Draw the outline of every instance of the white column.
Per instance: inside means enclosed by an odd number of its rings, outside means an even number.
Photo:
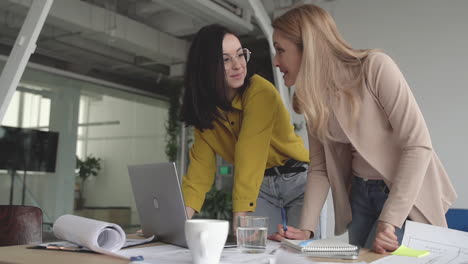
[[[275,54],[274,49],[272,37],[273,31],[271,24],[271,20],[268,15],[268,14],[260,0],[248,0],[249,3],[254,12],[254,16],[256,19],[261,29],[268,41],[270,49],[270,53],[272,62]],[[281,77],[281,73],[278,68],[272,65],[275,85],[277,88],[282,98],[285,105],[291,114],[291,107],[289,94],[288,89],[285,85]]]
[[[56,91],[51,99],[50,130],[59,132],[59,140],[56,164],[56,170],[53,175],[54,179],[49,180],[49,184],[55,187],[50,189],[51,193],[46,196],[48,196],[44,203],[45,206],[51,210],[47,212],[54,222],[60,215],[73,213],[75,181],[76,154],[77,135],[80,97],[80,90],[76,88],[76,82],[70,81],[74,83],[73,88],[67,87],[67,82],[62,83],[63,87],[59,89],[53,89]]]

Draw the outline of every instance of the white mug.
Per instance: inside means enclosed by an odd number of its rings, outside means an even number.
[[[198,264],[218,264],[227,238],[229,227],[229,222],[222,220],[200,219],[192,219],[185,222],[185,236],[193,258],[193,263]]]

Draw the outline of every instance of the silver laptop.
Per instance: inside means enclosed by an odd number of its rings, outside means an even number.
[[[159,241],[187,248],[184,228],[187,217],[183,198],[175,165],[175,163],[167,163],[136,165],[129,165],[128,168],[130,179],[142,229],[143,235],[147,237],[156,235]]]

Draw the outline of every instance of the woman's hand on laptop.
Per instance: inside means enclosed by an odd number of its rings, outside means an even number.
[[[193,208],[189,207],[186,206],[186,210],[187,218],[190,219],[192,218],[195,213],[196,212]]]

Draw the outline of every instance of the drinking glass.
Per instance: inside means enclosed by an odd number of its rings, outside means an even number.
[[[237,221],[237,243],[238,247],[242,252],[249,253],[261,253],[265,251],[266,247],[268,230],[268,226],[269,218],[261,216],[238,216]]]

